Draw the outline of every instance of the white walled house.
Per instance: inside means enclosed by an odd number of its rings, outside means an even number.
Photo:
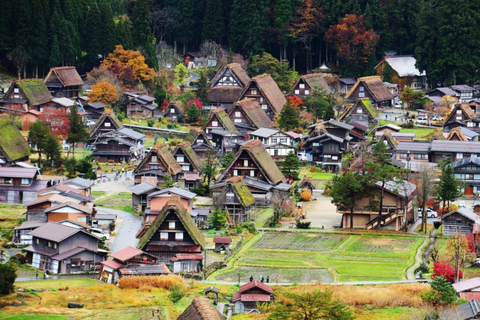
[[[249,134],[252,140],[261,140],[265,148],[275,161],[283,160],[287,154],[291,151],[295,153],[294,142],[291,136],[284,133],[277,129],[269,128],[261,128]]]

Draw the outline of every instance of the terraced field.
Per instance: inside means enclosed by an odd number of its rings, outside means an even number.
[[[227,268],[219,271],[210,276],[210,280],[238,281],[239,276],[241,281],[246,281],[251,275],[255,278],[270,276],[270,281],[274,281],[275,277],[279,275],[279,282],[294,283],[360,281],[387,280],[398,280],[405,279],[405,270],[413,264],[416,250],[423,241],[421,237],[405,236],[374,235],[368,234],[359,235],[311,233],[267,233],[256,237],[235,256],[231,258]]]

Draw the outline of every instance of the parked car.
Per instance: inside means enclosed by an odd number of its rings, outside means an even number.
[[[425,117],[419,117],[416,121],[417,124],[423,124],[427,125],[429,122],[427,118]]]
[[[458,206],[459,207],[466,207],[465,201],[464,200],[460,200],[457,202]]]
[[[99,228],[91,228],[90,231],[90,233],[99,238],[102,240],[109,240],[110,238],[110,234],[107,233],[103,230]]]
[[[66,142],[67,141],[62,141],[62,149],[66,151],[69,151],[71,146],[71,145]]]
[[[434,116],[432,120],[435,121],[442,121],[445,119],[441,116],[437,115],[438,116]]]
[[[91,120],[86,120],[84,123],[85,126],[88,127],[93,126],[97,123],[95,121]]]
[[[302,153],[297,153],[297,156],[298,160],[303,161],[307,161],[308,159],[306,154]]]
[[[425,210],[428,218],[437,218],[438,216],[437,212],[430,208],[426,208]],[[420,218],[422,217],[423,212],[422,208],[418,208],[417,213]]]

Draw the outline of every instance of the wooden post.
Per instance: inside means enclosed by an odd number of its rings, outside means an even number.
[[[456,255],[455,264],[455,283],[459,282],[460,262],[459,260],[460,256],[460,233],[461,227],[459,224],[458,229],[458,239]]]

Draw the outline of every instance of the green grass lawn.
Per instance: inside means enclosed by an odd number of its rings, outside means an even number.
[[[428,135],[433,133],[434,132],[434,128],[433,127],[429,128],[418,127],[414,128],[410,128],[412,129],[406,128],[404,128],[400,130],[400,132],[413,133],[417,134],[416,135],[415,140],[425,140]]]
[[[134,210],[133,210],[132,206],[131,193],[125,192],[117,194],[99,198],[98,200],[95,200],[95,204],[97,204],[97,206],[109,208],[127,212],[137,215],[140,214]]]
[[[320,172],[310,172],[310,167],[304,167],[300,168],[300,177],[306,176],[308,177],[312,177],[314,183],[317,189],[324,189],[325,184],[332,179],[335,175],[335,174],[327,172],[324,173]]]
[[[267,208],[255,218],[255,228],[263,228],[265,223],[267,219],[273,215],[273,209],[271,208]]]
[[[317,234],[299,233],[266,233],[253,239],[247,248],[238,253],[232,260],[227,269],[218,271],[211,276],[211,280],[237,281],[239,273],[242,279],[248,279],[251,275],[255,277],[270,275],[271,280],[278,274],[281,282],[296,282],[300,283],[325,282],[390,280],[405,279],[405,270],[414,263],[416,251],[423,241],[421,237],[365,234],[359,235],[321,233]]]
[[[68,317],[63,315],[51,315],[35,314],[31,314],[21,313],[23,314],[18,314],[10,316],[5,316],[5,317],[0,314],[0,319],[3,320],[59,320],[68,319]]]

